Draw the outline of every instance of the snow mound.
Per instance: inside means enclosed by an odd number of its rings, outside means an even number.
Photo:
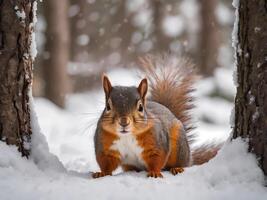
[[[159,179],[147,178],[145,172],[135,173],[136,172],[120,173],[113,176],[104,177],[99,179],[92,179],[89,173],[64,173],[57,171],[47,171],[39,168],[32,160],[28,160],[21,158],[15,147],[10,147],[0,141],[0,189],[1,187],[0,199],[6,200],[17,199],[25,200],[46,199],[68,200],[69,199],[83,199],[87,198],[100,200],[109,199],[131,199],[154,200],[168,198],[169,200],[176,199],[203,199],[207,200],[212,199],[237,199],[248,200],[252,199],[263,200],[267,198],[267,190],[263,186],[263,175],[256,163],[255,157],[251,154],[246,152],[248,144],[238,139],[226,145],[225,145],[216,158],[201,166],[196,166],[189,168],[183,173],[173,177],[168,171],[163,173],[165,178]]]
[[[42,134],[41,129],[39,125],[38,118],[35,111],[34,102],[31,94],[30,93],[31,119],[31,125],[33,134],[32,135],[31,140],[32,138],[31,145],[31,158],[40,168],[45,169],[50,169],[54,170],[63,171],[64,167],[57,157],[53,154],[49,152],[49,148],[45,136]]]

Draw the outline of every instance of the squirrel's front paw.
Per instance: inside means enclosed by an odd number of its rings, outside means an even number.
[[[150,171],[147,173],[147,177],[159,178],[163,178],[163,176],[160,172]]]
[[[178,175],[176,174],[180,173],[184,172],[184,169],[180,167],[173,167],[175,168],[171,168],[170,171],[173,175]]]
[[[110,173],[100,172],[96,172],[92,174],[92,176],[94,179],[97,178],[103,177],[109,175],[113,175]]]

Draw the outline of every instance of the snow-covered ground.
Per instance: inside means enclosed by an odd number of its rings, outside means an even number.
[[[41,129],[48,143],[50,152],[58,157],[61,163],[53,156],[47,156],[47,148],[40,135],[33,138],[33,147],[35,152],[29,160],[21,158],[15,147],[9,147],[0,141],[0,200],[6,200],[10,199],[31,200],[42,199],[46,200],[53,199],[61,200],[72,199],[110,199],[151,199],[155,200],[162,199],[206,199],[249,199],[263,200],[267,198],[267,189],[263,187],[264,178],[254,156],[246,152],[247,144],[239,139],[225,145],[214,159],[204,165],[188,168],[184,173],[174,176],[167,172],[163,172],[164,178],[160,179],[147,178],[145,172],[136,173],[132,172],[124,173],[119,170],[111,177],[105,177],[98,179],[92,179],[90,173],[98,169],[94,156],[93,136],[95,125],[104,103],[104,95],[100,89],[86,93],[69,95],[67,102],[67,108],[63,111],[47,100],[40,98],[34,99],[35,108]],[[221,88],[217,85],[219,77],[205,79],[197,84],[197,107],[193,113],[198,123],[198,127],[195,131],[199,133],[199,143],[215,140],[226,140],[231,132],[229,122],[232,104],[221,98],[210,97],[214,91],[226,92],[226,96],[234,95],[234,90],[230,80],[225,77],[225,87]],[[118,69],[108,73],[112,80],[113,84],[133,85],[138,83],[139,79],[135,76],[135,72],[122,69]],[[232,72],[225,70],[223,74],[228,78]],[[35,135],[39,132],[38,127],[34,127]],[[62,162],[65,168],[61,166]]]
[[[175,199],[186,199],[188,200],[201,199],[205,200],[214,199],[266,200],[267,196],[267,190],[262,186],[263,180],[263,176],[256,164],[256,159],[250,154],[246,153],[246,144],[238,140],[224,147],[216,158],[204,165],[195,167],[188,169],[182,174],[174,176],[167,172],[162,173],[165,178],[159,179],[147,178],[145,172],[137,173],[120,173],[112,177],[106,177],[98,179],[92,179],[89,173],[70,173],[51,170],[42,170],[36,164],[21,157],[14,147],[11,148],[0,142],[1,155],[0,153],[0,186],[1,190],[0,195],[0,200],[34,200],[41,199],[48,200],[53,199],[60,200],[93,199],[97,200],[128,199],[139,199],[143,200],[150,199],[157,200],[166,199],[170,200]]]

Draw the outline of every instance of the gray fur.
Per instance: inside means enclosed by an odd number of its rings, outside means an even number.
[[[180,139],[178,141],[178,145],[177,143],[178,148],[177,161],[178,161],[177,163],[178,167],[186,167],[190,166],[191,155],[187,137],[184,128],[182,128],[180,135]]]
[[[100,125],[101,121],[102,118],[103,114],[103,112],[100,118],[99,118],[95,132],[94,139],[95,153],[96,155],[102,151],[103,149],[103,145],[102,145],[100,137],[101,137],[102,132],[101,123]]]
[[[112,88],[109,98],[110,96],[113,105],[120,116],[126,115],[127,114],[131,112],[136,106],[137,101],[141,98],[136,87],[130,87],[116,86]]]
[[[173,125],[175,121],[179,123],[181,123],[168,108],[165,107],[165,106],[153,101],[148,101],[147,106],[148,113],[152,113],[154,117],[156,122],[155,127],[154,126],[155,131],[154,132],[158,143],[160,147],[161,147],[167,152],[168,152],[170,148],[169,135],[169,131],[170,129]],[[183,127],[181,125],[182,129],[180,133],[180,138],[177,145],[178,147],[177,152],[178,150],[177,159],[177,167],[185,167],[189,165],[190,159],[190,147],[189,147],[187,138],[186,133]]]
[[[147,111],[151,116],[149,117],[154,118],[155,123],[154,130],[155,137],[159,146],[164,149],[166,153],[168,152],[170,147],[168,134],[171,127],[173,123],[173,120],[176,120],[175,116],[164,106],[158,103],[152,101],[148,101],[146,106],[147,110]]]

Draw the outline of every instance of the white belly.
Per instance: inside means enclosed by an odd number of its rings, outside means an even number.
[[[113,150],[119,151],[119,152],[121,156],[121,160],[122,164],[127,164],[135,166],[141,169],[143,169],[145,168],[145,164],[143,160],[141,155],[143,151],[143,148],[139,146],[135,137],[131,134],[127,134],[125,135],[121,135],[119,139],[113,142],[112,146],[110,148]]]

